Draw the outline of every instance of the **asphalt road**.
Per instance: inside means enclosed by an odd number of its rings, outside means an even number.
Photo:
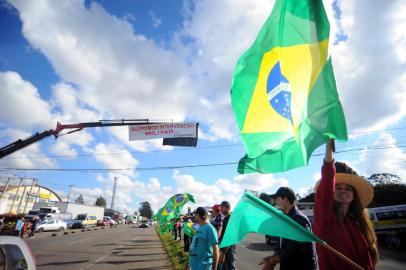
[[[99,228],[95,231],[87,231],[75,230],[74,234],[70,233],[66,235],[59,233],[55,236],[51,236],[52,233],[38,233],[34,239],[25,239],[33,252],[39,270],[57,270],[74,269],[83,270],[88,269],[92,270],[117,269],[160,270],[171,269],[171,265],[154,228],[143,229],[128,225],[123,225],[113,228],[103,229]],[[273,247],[265,244],[264,235],[251,234],[237,246],[237,270],[243,270],[262,269],[258,265],[262,258],[271,254]],[[376,270],[387,270],[406,269],[406,253],[400,251],[383,249],[381,253],[381,261]]]
[[[262,269],[258,264],[262,258],[273,254],[273,247],[265,244],[265,236],[257,234],[250,234],[245,240],[238,244],[237,249],[237,270],[243,270]],[[382,249],[380,251],[380,262],[376,269],[379,270],[402,270],[406,269],[406,252],[402,251]],[[276,267],[275,266],[275,270],[280,268]]]
[[[132,225],[121,225],[112,228],[87,231],[76,230],[74,234],[70,233],[66,235],[60,233],[56,236],[51,236],[51,233],[39,233],[32,239],[26,239],[36,259],[38,269],[42,270],[51,270],[56,269],[61,270],[70,269],[85,270],[122,269],[153,270],[170,269],[171,265],[163,248],[160,240],[153,228],[136,228]]]

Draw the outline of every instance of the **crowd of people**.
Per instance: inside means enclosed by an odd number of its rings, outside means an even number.
[[[35,218],[31,220],[27,220],[23,217],[19,219],[18,219],[15,224],[14,235],[22,238],[29,237],[34,237],[36,227],[39,221],[39,218]]]
[[[374,270],[379,261],[379,256],[376,236],[367,212],[366,208],[373,198],[373,189],[369,182],[359,176],[346,164],[333,161],[332,140],[329,140],[326,146],[326,153],[322,170],[322,177],[315,187],[315,200],[313,225],[309,220],[297,207],[295,193],[292,189],[285,187],[279,188],[275,194],[271,195],[279,209],[296,222],[308,230],[312,231],[320,238],[325,241],[338,252],[333,252],[322,245],[310,242],[302,242],[281,238],[276,247],[273,254],[264,258],[259,264],[262,270],[273,270],[278,263],[280,270],[312,270],[357,269]],[[197,225],[196,232],[190,241],[190,236],[184,235],[185,251],[189,251],[189,263],[191,270],[227,270],[236,269],[236,249],[234,245],[219,249],[219,247],[226,231],[231,214],[231,204],[225,200],[221,204],[212,206],[211,219],[205,207],[198,207],[194,212],[194,221]],[[180,238],[181,222],[174,224],[175,239]]]

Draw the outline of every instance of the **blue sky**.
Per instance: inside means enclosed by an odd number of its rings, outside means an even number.
[[[288,185],[302,194],[306,193],[319,176],[323,147],[317,149],[308,166],[283,173],[264,175],[238,175],[235,165],[187,168],[172,170],[144,170],[155,167],[237,162],[245,153],[238,134],[230,104],[229,89],[234,65],[239,56],[249,47],[272,8],[273,1],[202,1],[189,3],[182,1],[69,1],[60,2],[44,1],[39,4],[19,0],[0,3],[0,114],[0,146],[34,133],[55,127],[57,121],[64,123],[92,122],[100,119],[143,118],[199,122],[201,127],[198,147],[193,149],[162,147],[161,140],[129,142],[127,127],[86,130],[55,139],[48,138],[0,161],[0,168],[49,169],[78,168],[133,168],[129,171],[79,172],[12,170],[0,172],[3,177],[10,175],[33,177],[66,197],[69,185],[73,185],[71,199],[83,193],[87,202],[92,203],[100,194],[110,202],[114,177],[119,177],[116,205],[122,210],[137,208],[139,202],[148,200],[156,210],[171,195],[178,192],[194,193],[199,205],[211,205],[225,199],[235,203],[245,188],[271,193],[282,185]],[[378,1],[335,1],[323,1],[331,24],[330,52],[332,56],[339,91],[351,136],[349,142],[337,144],[337,151],[365,149],[337,154],[337,159],[346,161],[362,174],[368,176],[374,173],[387,172],[405,176],[406,115],[405,102],[406,61],[405,10],[400,1],[382,4]],[[383,146],[381,150],[367,148]]]

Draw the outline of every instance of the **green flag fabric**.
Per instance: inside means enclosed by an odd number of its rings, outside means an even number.
[[[161,209],[159,209],[156,215],[157,219],[160,223],[164,223],[167,222],[172,219],[177,217],[177,216],[173,208],[173,206],[171,203],[169,206],[167,202]]]
[[[185,234],[189,236],[193,236],[196,232],[196,231],[193,227],[193,223],[191,222],[183,222],[183,229]]]
[[[248,233],[253,232],[275,236],[303,242],[323,242],[322,240],[308,230],[280,211],[248,192],[245,192],[233,211],[230,218],[223,238],[220,245],[220,248],[226,247],[237,243],[243,240]]]
[[[194,203],[195,202],[194,198],[191,194],[185,193],[181,193],[183,194],[176,194],[170,197],[164,206],[160,209],[158,211],[156,215],[158,221],[163,222],[167,222],[172,219],[175,218],[179,217],[183,207],[186,203],[190,201]]]
[[[276,0],[273,10],[260,31],[253,45],[240,58],[235,67],[231,89],[231,101],[236,120],[247,154],[239,162],[238,169],[240,173],[258,172],[263,173],[279,172],[307,165],[312,152],[329,138],[340,140],[347,140],[347,131],[344,114],[338,95],[331,61],[328,57],[329,23],[321,0]]]

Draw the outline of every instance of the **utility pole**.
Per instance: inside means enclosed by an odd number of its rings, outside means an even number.
[[[69,199],[71,191],[71,190],[74,185],[69,185],[69,189],[67,197],[67,201],[69,204]]]
[[[117,181],[118,177],[114,177],[114,182],[113,191],[111,203],[111,209],[114,210],[115,196],[116,195]]]

